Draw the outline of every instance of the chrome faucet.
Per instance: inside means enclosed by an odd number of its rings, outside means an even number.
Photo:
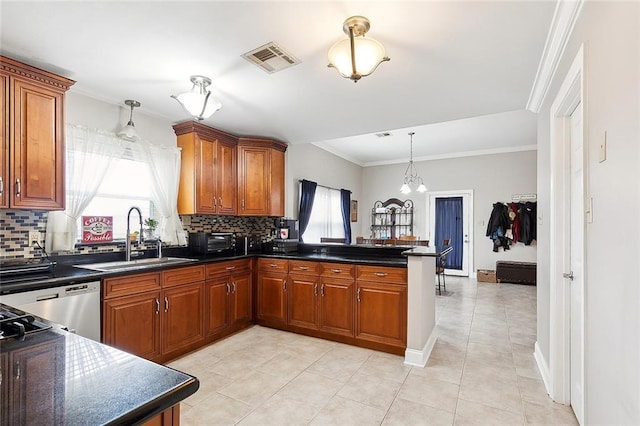
[[[162,258],[162,241],[160,237],[158,237],[157,240],[157,255],[158,259]]]
[[[143,228],[142,213],[138,207],[133,206],[129,210],[127,216],[127,224],[125,246],[125,251],[126,261],[131,261],[131,241],[130,236],[131,238],[130,227],[130,215],[133,210],[137,211],[139,216],[140,226],[140,230],[138,236],[138,240],[141,244],[143,241]]]

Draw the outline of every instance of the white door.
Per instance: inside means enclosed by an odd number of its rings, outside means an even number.
[[[584,323],[584,244],[585,222],[583,135],[582,127],[582,103],[580,103],[571,115],[570,172],[571,179],[570,188],[571,193],[570,216],[570,266],[571,270],[569,274],[570,280],[571,303],[570,312],[571,318],[570,347],[571,355],[570,384],[571,405],[580,424],[584,424]]]
[[[436,199],[440,198],[461,197],[463,201],[462,230],[463,239],[462,256],[462,269],[446,269],[444,273],[448,275],[465,276],[469,276],[469,271],[473,269],[473,245],[472,241],[473,229],[473,191],[469,190],[463,190],[459,191],[449,191],[429,192],[427,199],[428,204],[427,208],[428,216],[427,221],[429,228],[429,234],[427,238],[430,240],[430,246],[440,245],[442,243],[434,241],[436,225],[436,216],[435,212],[436,206]]]

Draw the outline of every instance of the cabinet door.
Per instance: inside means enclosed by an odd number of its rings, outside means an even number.
[[[64,423],[64,389],[65,347],[63,337],[49,342],[27,347],[10,352],[9,361],[9,371],[3,370],[6,374],[3,378],[3,382],[7,380],[10,391],[8,409],[8,422],[2,424],[23,425],[51,425]],[[5,395],[3,395],[3,405],[5,405]]]
[[[238,149],[239,162],[238,173],[238,202],[239,204],[238,215],[269,215],[269,204],[270,196],[268,184],[270,176],[269,159],[269,148],[264,148],[240,146]]]
[[[8,192],[10,187],[9,170],[9,83],[9,77],[4,74],[0,74],[0,83],[2,87],[0,87],[0,108],[2,116],[0,130],[0,208],[9,208],[9,202]]]
[[[406,347],[407,290],[406,286],[400,285],[366,282],[356,282],[356,338],[377,342],[395,345],[401,347]]]
[[[205,294],[206,300],[205,307],[205,332],[207,336],[217,333],[227,328],[231,324],[229,306],[230,285],[228,276],[205,282]]]
[[[288,282],[288,324],[306,328],[317,329],[317,305],[318,283],[318,278],[313,276],[297,275],[290,275]]]
[[[162,343],[162,351],[163,355],[172,351],[195,343],[204,339],[203,294],[203,283],[195,283],[163,290],[163,302],[162,331],[163,338]]]
[[[232,322],[246,322],[251,321],[252,313],[252,298],[251,273],[246,273],[231,276],[231,285],[232,293],[230,299],[230,307]]]
[[[224,215],[235,215],[237,202],[237,161],[236,154],[237,150],[235,146],[229,145],[218,141],[218,148],[216,162],[216,173],[218,182],[217,187],[217,213]]]
[[[104,343],[144,358],[152,360],[160,356],[160,291],[130,296],[124,296],[103,302],[103,339]]]
[[[258,298],[257,315],[259,319],[266,319],[279,321],[286,323],[287,316],[286,289],[286,274],[262,273],[258,276],[257,285],[257,296]]]
[[[215,162],[216,150],[216,142],[202,139],[196,135],[196,213],[207,214],[205,213],[215,214],[217,201],[216,196]]]
[[[64,193],[64,160],[65,156],[63,134],[63,94],[20,79],[13,79],[10,85],[11,115],[13,126],[11,150],[13,159],[11,163],[11,195],[10,204],[12,208],[26,208],[56,210],[64,209],[65,200]]]
[[[350,280],[327,278],[322,278],[320,292],[319,315],[319,326],[321,330],[354,337],[354,281]]]

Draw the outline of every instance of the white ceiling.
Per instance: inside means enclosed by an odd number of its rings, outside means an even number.
[[[133,1],[113,2],[105,1],[0,2],[0,52],[78,81],[70,90],[117,105],[132,98],[142,102],[141,112],[179,122],[190,118],[170,95],[190,89],[189,75],[202,74],[214,79],[213,93],[223,101],[223,108],[204,123],[234,134],[269,136],[291,143],[313,143],[364,166],[407,160],[409,145],[407,131],[414,130],[414,159],[526,149],[535,144],[535,115],[524,111],[555,9],[555,1],[365,1],[280,1],[198,1]],[[341,24],[349,15],[364,15],[372,21],[369,36],[383,43],[391,60],[356,84],[339,76],[335,70],[327,68],[327,51],[334,42],[344,37]],[[239,55],[274,40],[303,63],[274,74],[267,74]],[[373,133],[391,131],[392,137],[378,139]]]

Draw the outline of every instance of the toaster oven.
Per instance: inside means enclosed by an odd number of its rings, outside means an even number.
[[[214,254],[235,254],[235,245],[236,241],[235,234],[231,233],[213,233],[198,232],[194,233],[189,233],[189,248],[191,253],[199,255]]]

